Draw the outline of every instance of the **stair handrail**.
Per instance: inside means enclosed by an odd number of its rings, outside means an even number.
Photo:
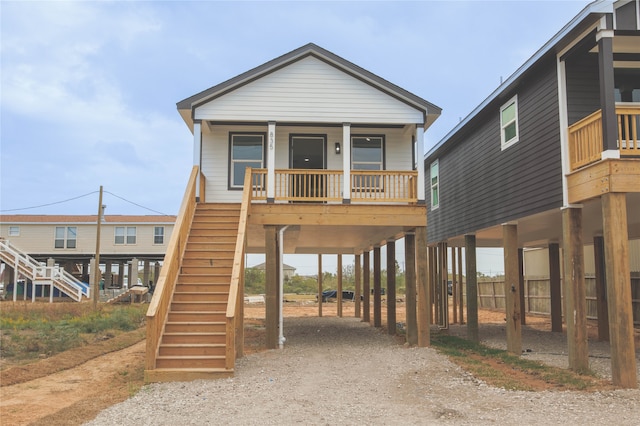
[[[200,175],[199,166],[194,166],[192,170],[175,224],[168,243],[163,263],[146,316],[146,341],[145,370],[154,370],[158,353],[160,342],[176,283],[187,242],[197,203],[196,198],[196,182]]]
[[[79,280],[59,266],[49,266],[37,261],[26,253],[21,250],[8,240],[0,237],[0,257],[9,262],[13,261],[12,266],[23,267],[23,273],[29,277],[32,281],[43,279],[51,280],[54,287],[63,292],[76,301],[81,301],[83,295],[88,298],[90,297],[90,291],[89,286]]]
[[[233,369],[235,364],[235,359],[243,356],[244,330],[243,324],[244,258],[246,243],[246,233],[249,210],[251,202],[252,186],[252,172],[251,168],[247,168],[245,174],[244,187],[239,219],[238,230],[235,249],[226,314],[226,369]]]

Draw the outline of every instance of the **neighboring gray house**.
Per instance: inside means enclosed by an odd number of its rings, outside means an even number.
[[[524,247],[548,247],[551,279],[552,326],[554,331],[562,331],[561,270],[564,277],[564,311],[568,337],[570,367],[577,369],[588,367],[584,281],[584,244],[594,244],[598,284],[599,320],[610,333],[614,384],[637,387],[633,333],[632,299],[640,299],[640,286],[636,279],[632,288],[629,261],[629,240],[640,238],[640,66],[640,7],[638,1],[594,1],[576,16],[432,149],[425,157],[428,215],[428,244],[443,255],[447,246],[465,247],[469,254],[477,247],[504,247],[507,305],[507,343],[510,350],[519,354],[522,311],[520,306],[519,261]],[[469,294],[469,313],[473,313],[473,294]],[[469,277],[468,291],[473,291],[473,277]],[[560,246],[565,266],[561,269]]]

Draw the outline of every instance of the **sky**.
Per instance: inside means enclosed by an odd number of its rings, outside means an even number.
[[[434,145],[590,2],[586,1],[285,1],[126,1],[0,1],[0,214],[97,214],[99,187],[104,186],[105,214],[177,214],[191,168],[193,137],[176,110],[177,102],[311,42],[318,45],[443,108],[442,115],[425,133],[425,153]],[[500,271],[502,258],[494,252],[484,262],[479,252],[478,268],[482,273]],[[300,274],[316,273],[315,258],[298,261]]]

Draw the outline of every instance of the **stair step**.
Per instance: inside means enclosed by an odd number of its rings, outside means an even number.
[[[233,258],[216,256],[212,256],[207,258],[201,257],[196,258],[192,257],[183,257],[182,267],[222,267],[226,268],[228,267],[232,267],[233,263]],[[199,254],[201,256],[203,255]]]
[[[228,251],[232,253],[235,251],[235,240],[228,242],[212,241],[196,242],[189,240],[186,247],[186,252],[205,251],[209,252],[212,251],[216,252],[221,251]]]
[[[231,277],[231,273],[210,273],[208,274],[182,274],[178,276],[177,285],[210,285],[215,286],[226,285],[228,288],[230,281]]]
[[[231,212],[240,212],[241,203],[201,203],[197,205],[196,213],[200,214],[230,211]]]
[[[217,322],[167,322],[165,325],[165,333],[199,333],[197,332],[205,333],[209,332],[210,333],[225,332],[226,328],[226,321],[219,321]]]
[[[194,223],[195,222],[224,223],[235,223],[236,227],[240,221],[240,212],[234,212],[236,213],[228,212],[223,212],[207,213],[197,212],[193,218]]]
[[[229,283],[226,284],[177,284],[175,291],[180,294],[180,298],[174,300],[178,302],[183,302],[191,299],[186,294],[209,293],[229,294]],[[221,302],[227,301],[228,297],[222,297]],[[186,300],[184,299],[181,300],[182,297],[186,297]]]
[[[188,245],[185,251],[183,259],[191,259],[208,258],[212,257],[217,258],[233,258],[235,251],[235,244],[230,244],[229,242],[228,247],[224,247],[220,245],[216,247],[203,248],[201,247],[195,247]]]
[[[180,302],[198,301],[217,302],[226,302],[228,299],[228,292],[200,291],[192,291],[188,292],[182,291],[178,291],[180,287],[176,287],[176,289],[174,292],[173,301]]]
[[[168,322],[222,322],[226,321],[226,311],[170,311],[168,314]]]
[[[188,266],[182,266],[180,270],[180,275],[212,275],[216,274],[221,275],[227,274],[229,279],[230,279],[232,268],[231,266],[222,266],[218,267],[216,266],[210,267],[194,266],[196,267]]]
[[[162,338],[161,344],[200,344],[204,343],[215,344],[226,344],[226,332],[212,332],[208,333],[196,332],[169,333],[165,332]]]
[[[225,344],[164,344],[159,346],[159,356],[226,356],[226,348]]]
[[[238,236],[238,226],[208,224],[198,223],[196,222],[191,225],[191,229],[189,232],[190,235],[197,236],[195,237],[205,235],[210,237],[215,238],[227,236]]]
[[[171,311],[210,311],[208,312],[221,311],[226,310],[227,301],[175,301],[175,300],[171,302]]]
[[[235,245],[237,237],[237,230],[234,234],[229,234],[212,236],[205,232],[201,230],[190,234],[188,239],[189,243],[210,243],[214,238],[217,243],[230,243]]]
[[[156,360],[156,367],[159,368],[224,368],[226,364],[226,360],[225,356],[158,356]]]
[[[145,370],[144,375],[145,383],[162,382],[188,381],[201,379],[205,380],[209,380],[221,378],[233,377],[234,371],[233,369],[220,368],[182,368],[178,369],[172,368],[159,368],[152,370]]]

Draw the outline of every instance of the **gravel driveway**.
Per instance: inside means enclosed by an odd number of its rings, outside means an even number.
[[[358,319],[327,317],[307,317],[303,318],[284,318],[287,341],[284,351],[274,350],[250,355],[238,361],[235,378],[217,380],[153,384],[145,387],[133,397],[100,413],[89,425],[305,425],[406,425],[447,424],[464,425],[593,424],[640,425],[640,390],[622,390],[590,393],[549,391],[541,392],[508,391],[488,386],[469,375],[430,348],[410,348],[398,345],[393,339]],[[523,337],[523,342],[532,344]]]

